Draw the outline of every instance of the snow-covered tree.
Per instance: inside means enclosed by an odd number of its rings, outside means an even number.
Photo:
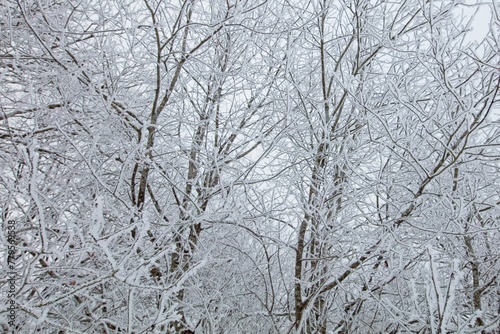
[[[2,277],[0,326],[23,333],[394,333],[497,333],[500,329],[499,243],[500,213],[499,51],[500,10],[497,3],[458,1],[311,0],[307,1],[187,0],[100,1],[6,0],[0,2],[0,149],[3,274],[8,272],[7,221],[15,221],[16,328],[9,328],[7,318],[8,280]],[[477,24],[488,29],[478,33]]]

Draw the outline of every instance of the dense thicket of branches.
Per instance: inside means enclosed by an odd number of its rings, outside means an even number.
[[[347,0],[328,1],[110,0],[4,0],[0,2],[0,184],[3,245],[7,245],[5,221],[16,221],[16,327],[23,333],[500,333],[500,142],[499,73],[500,9],[496,2]],[[2,330],[8,330],[5,301],[0,312]],[[6,300],[7,281],[2,277],[2,301]],[[489,31],[473,30],[479,23]],[[0,250],[7,264],[6,247]]]

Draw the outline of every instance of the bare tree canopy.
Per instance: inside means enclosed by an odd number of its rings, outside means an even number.
[[[286,333],[302,334],[429,333],[500,333],[500,4],[496,1],[274,0],[67,0],[1,0],[0,5],[0,197],[1,228],[0,329],[6,333]]]

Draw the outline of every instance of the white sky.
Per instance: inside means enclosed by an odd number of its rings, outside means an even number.
[[[467,18],[471,18],[474,16],[471,27],[470,26],[470,31],[467,35],[466,42],[471,42],[475,40],[476,42],[481,43],[491,28],[493,14],[490,7],[491,3],[486,1],[478,0],[466,0],[463,5],[458,5],[456,11],[457,9],[457,17],[462,15]],[[496,4],[498,8],[499,4]],[[492,2],[495,3],[495,0]]]

